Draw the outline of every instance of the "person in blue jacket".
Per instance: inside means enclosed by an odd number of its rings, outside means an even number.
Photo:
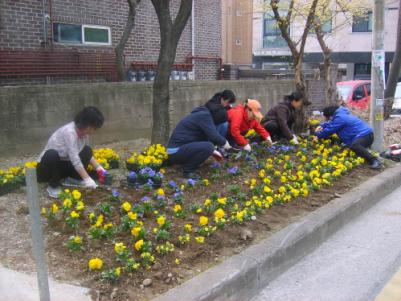
[[[215,146],[224,147],[225,150],[232,148],[225,137],[221,136],[216,128],[217,124],[221,123],[221,114],[215,111],[209,109],[205,106],[201,106],[196,108],[188,115],[183,118],[176,126],[171,135],[168,143],[167,152],[169,156],[168,163],[182,165],[185,178],[197,179],[201,178],[195,172],[201,164],[211,156],[215,150]]]
[[[381,169],[381,164],[379,160],[369,152],[367,148],[371,146],[374,140],[373,130],[363,121],[357,117],[351,114],[347,108],[334,105],[324,108],[323,114],[328,121],[322,124],[316,130],[315,135],[319,138],[326,138],[333,134],[337,134],[343,143],[349,147],[359,156],[363,158],[370,163],[370,167],[374,169]]]

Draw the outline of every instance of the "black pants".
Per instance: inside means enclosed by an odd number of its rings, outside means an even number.
[[[181,146],[177,152],[173,154],[169,155],[169,164],[176,164],[183,165],[183,169],[184,173],[194,172],[199,166],[211,156],[214,150],[214,145],[210,142],[194,142]]]
[[[374,137],[373,133],[372,133],[357,139],[357,140],[354,141],[350,147],[357,155],[363,158],[370,163],[371,163],[376,159],[366,148],[371,146],[374,140]]]
[[[274,120],[270,120],[263,124],[264,128],[269,132],[273,141],[277,141],[282,139],[285,138],[282,134],[278,122]]]
[[[45,152],[40,162],[37,167],[37,174],[39,182],[48,182],[51,187],[56,187],[60,186],[61,179],[68,177],[79,179],[81,178],[70,161],[65,161],[60,159],[59,155],[56,150],[50,149]],[[87,167],[93,155],[92,150],[89,146],[85,146],[79,155],[84,168],[88,168]]]

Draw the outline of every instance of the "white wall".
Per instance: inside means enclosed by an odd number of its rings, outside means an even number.
[[[346,25],[326,36],[326,42],[333,52],[370,52],[372,45],[372,32],[352,32],[352,24],[346,24]],[[263,12],[254,11],[253,26],[253,51],[254,55],[282,55],[285,53],[289,53],[288,49],[284,49],[283,53],[277,53],[277,49],[263,49]],[[397,21],[398,15],[398,10],[390,10],[386,8],[385,13],[385,51],[395,51]],[[306,53],[320,53],[321,51],[320,47],[314,34],[309,34],[306,45],[305,50]],[[304,26],[300,23],[291,25],[291,35],[296,41],[302,34]],[[334,21],[333,27],[337,27],[335,24],[345,24],[345,16],[339,16]],[[398,7],[398,2],[392,1],[392,4],[387,7]],[[255,0],[255,2],[260,4],[261,0]]]

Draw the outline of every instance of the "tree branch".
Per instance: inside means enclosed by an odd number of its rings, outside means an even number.
[[[313,23],[315,17],[316,5],[317,7],[318,0],[314,0],[311,6],[305,26],[301,41],[301,44],[299,52],[302,54],[303,54],[306,42],[307,37],[312,23]]]
[[[181,0],[179,11],[176,17],[173,25],[174,29],[174,31],[179,30],[183,30],[191,14],[192,8],[192,0]]]
[[[281,32],[282,37],[285,39],[291,52],[294,57],[299,57],[299,53],[295,45],[288,32],[288,27],[289,23],[283,22],[283,20],[279,13],[278,8],[278,6],[279,0],[270,0],[270,5],[273,11],[274,17],[279,28]],[[292,4],[290,2],[290,6],[294,6],[293,5],[294,0],[291,0]]]

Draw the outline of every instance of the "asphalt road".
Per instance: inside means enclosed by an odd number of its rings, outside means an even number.
[[[401,187],[400,187],[365,213],[338,231],[317,249],[299,262],[262,290],[252,301],[279,300],[292,301],[363,301],[374,300],[381,291],[401,266]]]

